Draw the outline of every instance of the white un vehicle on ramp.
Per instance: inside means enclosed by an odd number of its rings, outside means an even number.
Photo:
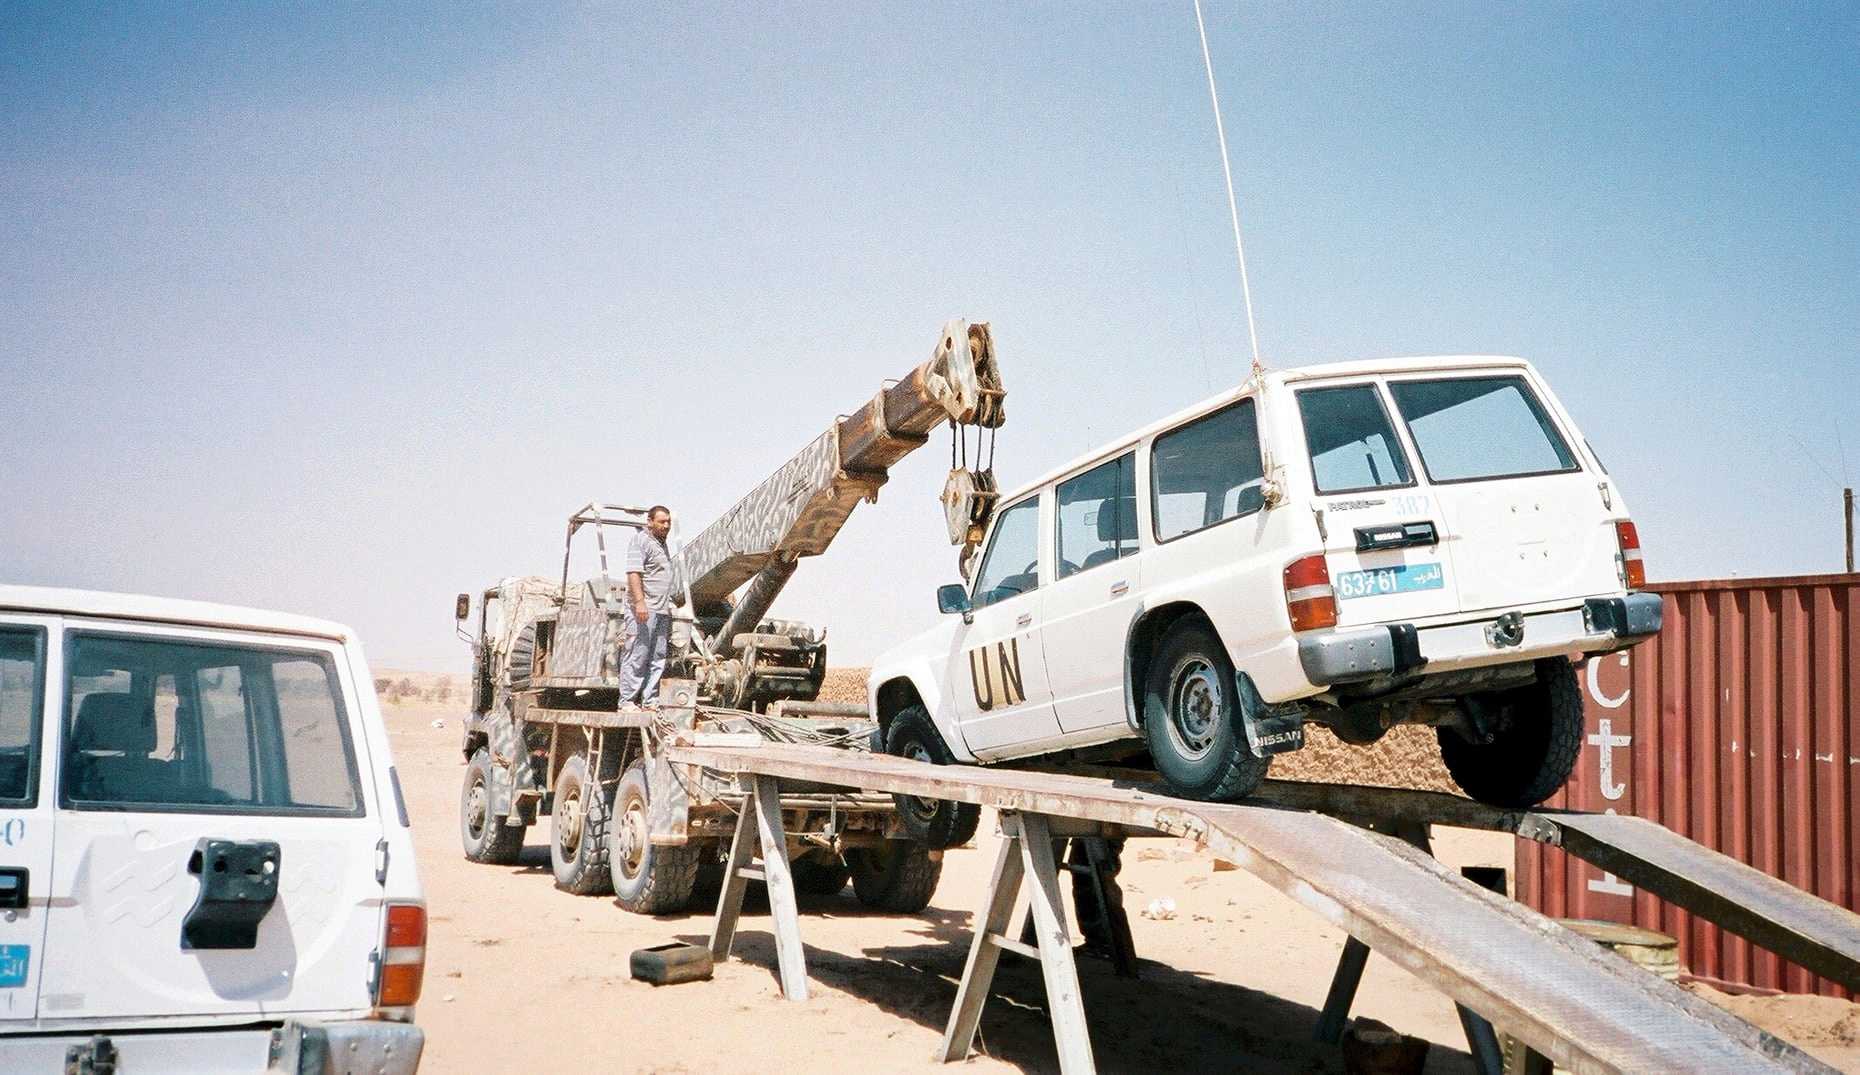
[[[1368,744],[1403,722],[1434,726],[1449,773],[1474,798],[1505,807],[1535,805],[1565,783],[1579,750],[1583,714],[1572,659],[1625,648],[1659,631],[1661,598],[1645,591],[1639,539],[1616,486],[1534,368],[1517,358],[1451,357],[1349,363],[1260,373],[1245,385],[1119,440],[1001,498],[967,582],[939,589],[940,624],[877,659],[870,681],[871,708],[889,752],[941,762],[1112,761],[1146,753],[1178,794],[1204,800],[1236,800],[1258,786],[1273,754],[1302,747],[1306,721],[1326,726],[1347,743]],[[934,845],[965,840],[975,825],[974,807],[917,801],[910,817],[918,837]]]
[[[424,969],[426,915],[407,818],[368,668],[358,642],[346,627],[304,617],[192,602],[91,592],[0,586],[0,1018],[0,1071],[138,1075],[213,1072],[412,1074],[424,1041],[412,1019]]]

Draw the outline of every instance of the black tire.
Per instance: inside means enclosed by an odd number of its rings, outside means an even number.
[[[550,859],[556,887],[577,895],[603,895],[612,891],[609,864],[608,818],[609,807],[599,783],[590,777],[587,756],[578,754],[569,759],[557,777],[551,817]]]
[[[1566,658],[1558,657],[1536,661],[1536,681],[1516,688],[1474,696],[1474,701],[1484,705],[1494,725],[1491,743],[1475,743],[1455,728],[1436,728],[1443,761],[1455,782],[1473,799],[1495,806],[1517,808],[1536,806],[1566,785],[1580,752],[1584,727],[1582,693],[1574,668]]]
[[[940,850],[963,845],[973,839],[979,823],[980,807],[976,804],[924,798],[899,793],[894,795],[901,827],[911,839],[930,849]],[[906,707],[894,716],[886,735],[886,752],[893,755],[943,765],[954,764],[955,758],[922,705]]]
[[[480,748],[468,761],[461,793],[460,828],[465,857],[474,862],[497,865],[508,865],[517,862],[524,844],[526,826],[513,826],[491,813],[492,762],[487,751]]]
[[[609,873],[618,904],[630,912],[653,915],[674,913],[684,910],[690,902],[703,850],[701,845],[656,846],[649,843],[648,806],[648,785],[644,765],[637,761],[624,772],[614,793],[612,821],[609,827]]]
[[[888,840],[881,847],[848,849],[845,853],[855,893],[860,903],[869,909],[902,914],[917,914],[925,908],[934,894],[940,878],[942,864],[941,857],[920,844],[910,841]]]
[[[823,851],[796,858],[790,863],[793,886],[797,894],[813,896],[832,896],[838,894],[847,884],[851,876],[851,867],[839,856],[827,851]]]
[[[1266,775],[1270,759],[1254,757],[1239,726],[1234,669],[1213,631],[1191,620],[1169,629],[1151,664],[1144,697],[1144,730],[1154,765],[1175,792],[1187,798],[1204,801],[1234,801],[1252,792]]]
[[[689,981],[708,980],[713,976],[714,960],[708,948],[680,942],[632,951],[629,961],[630,974],[633,978],[657,985],[675,984]]]

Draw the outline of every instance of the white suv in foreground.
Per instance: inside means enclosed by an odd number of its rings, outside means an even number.
[[[0,1072],[156,1073],[364,1071],[408,1075],[417,1069],[424,1038],[411,1019],[423,980],[426,916],[406,813],[366,661],[348,628],[302,617],[190,602],[79,591],[0,587]]]
[[[1118,441],[1000,499],[969,581],[939,590],[942,623],[877,659],[868,690],[888,751],[943,762],[997,762],[1060,755],[1102,761],[1147,751],[1157,770],[1183,796],[1227,800],[1247,795],[1264,776],[1271,754],[1302,747],[1304,722],[1322,723],[1348,743],[1371,743],[1396,723],[1434,725],[1451,776],[1474,798],[1511,807],[1539,803],[1565,782],[1578,752],[1583,719],[1571,658],[1617,650],[1658,633],[1662,601],[1644,585],[1639,539],[1618,490],[1534,368],[1518,359],[1471,357],[1360,362],[1272,372]],[[915,802],[913,829],[931,844],[966,838],[974,811]]]

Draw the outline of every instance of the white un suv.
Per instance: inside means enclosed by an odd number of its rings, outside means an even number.
[[[1566,781],[1579,747],[1583,717],[1571,659],[1625,648],[1659,631],[1661,598],[1645,592],[1639,539],[1617,488],[1533,367],[1517,358],[1457,357],[1349,363],[1265,373],[1241,387],[1121,439],[1001,498],[968,581],[939,590],[940,624],[879,658],[870,676],[871,705],[889,752],[941,762],[998,762],[1059,755],[1099,761],[1146,752],[1173,789],[1190,798],[1228,800],[1247,795],[1265,775],[1271,754],[1302,747],[1305,722],[1321,723],[1347,742],[1366,745],[1400,722],[1434,725],[1449,772],[1473,798],[1510,807],[1539,803]],[[974,810],[915,801],[909,817],[918,838],[948,845],[973,831]]]
[[[418,1065],[424,1037],[411,1020],[423,976],[426,916],[407,818],[366,661],[348,628],[303,617],[191,602],[67,590],[0,587],[0,1071],[104,1073],[272,1072],[299,1075],[354,1071],[410,1075]]]

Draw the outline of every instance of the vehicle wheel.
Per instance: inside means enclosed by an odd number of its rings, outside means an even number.
[[[557,779],[551,821],[550,860],[557,887],[577,895],[601,895],[612,891],[607,834],[609,811],[605,796],[598,783],[590,777],[587,756],[578,754],[567,760]]]
[[[974,835],[980,819],[980,805],[919,797],[901,794],[894,794],[901,826],[911,839],[931,849],[940,850],[966,844]],[[886,752],[893,755],[943,765],[955,763],[954,757],[923,706],[906,707],[894,717],[886,737]]]
[[[1170,629],[1157,653],[1145,688],[1144,730],[1155,767],[1175,791],[1188,798],[1206,801],[1234,801],[1252,792],[1266,775],[1270,759],[1253,757],[1239,726],[1234,671],[1222,645],[1209,629],[1197,623],[1185,622]]]
[[[690,902],[703,849],[700,845],[654,846],[649,842],[648,787],[644,765],[636,762],[625,771],[614,794],[614,810],[609,832],[609,872],[618,903],[623,909],[642,914],[668,914],[683,910]]]
[[[693,884],[692,902],[715,906],[721,893],[726,873],[726,864],[721,856],[720,848],[707,843],[701,850]]]
[[[1471,797],[1491,805],[1514,808],[1536,806],[1567,783],[1581,748],[1584,724],[1582,694],[1574,668],[1566,658],[1558,657],[1536,661],[1536,681],[1516,688],[1474,696],[1487,707],[1495,724],[1492,742],[1482,744],[1471,741],[1456,728],[1436,728],[1443,761],[1454,781]]]
[[[851,869],[841,857],[830,852],[824,851],[794,859],[790,864],[793,884],[797,895],[831,896],[840,892],[851,877]]]
[[[526,827],[509,825],[491,812],[492,762],[487,751],[480,749],[473,754],[467,765],[461,796],[460,816],[461,834],[465,855],[471,861],[489,864],[506,865],[516,863],[523,847]]]
[[[905,914],[917,914],[927,906],[939,883],[942,864],[940,856],[933,857],[931,850],[912,841],[887,840],[881,847],[849,849],[845,852],[856,896],[861,904],[869,909]]]

